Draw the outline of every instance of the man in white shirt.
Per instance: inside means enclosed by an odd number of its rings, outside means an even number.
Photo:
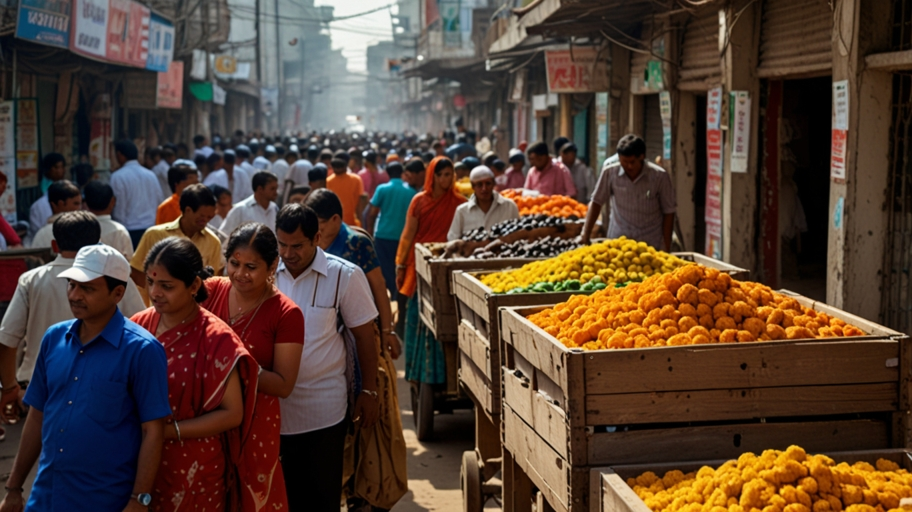
[[[48,222],[48,220],[53,214],[45,188],[45,193],[31,205],[29,219],[29,236],[34,237],[38,230],[45,226]],[[44,173],[45,180],[52,183],[64,179],[66,174],[66,165],[65,158],[60,153],[49,153],[43,157],[41,164],[42,169]]]
[[[253,176],[252,183],[254,192],[252,196],[234,205],[227,215],[220,227],[221,231],[229,235],[239,226],[247,222],[257,222],[265,225],[275,232],[275,223],[278,207],[274,201],[278,195],[278,182],[275,175],[266,171],[260,171]]]
[[[193,143],[195,148],[194,155],[201,155],[207,158],[215,151],[206,143],[208,142],[206,137],[199,134],[193,137]]]
[[[210,187],[214,185],[218,185],[231,191],[233,200],[237,202],[243,201],[253,194],[251,178],[241,167],[236,164],[237,160],[237,156],[233,150],[226,150],[221,159],[223,163],[223,168],[209,173],[204,180],[203,184]]]
[[[283,196],[293,188],[299,186],[308,185],[308,173],[313,167],[317,158],[319,157],[319,150],[316,146],[312,145],[307,150],[306,156],[299,159],[292,164],[287,174],[285,179]]]
[[[82,201],[82,196],[77,186],[67,180],[60,180],[51,184],[47,193],[53,214],[48,220],[47,224],[39,230],[34,236],[31,243],[31,247],[36,248],[43,248],[52,247],[52,242],[54,238],[53,231],[53,223],[63,214],[69,212],[77,211],[81,209]]]
[[[253,161],[253,167],[259,171],[272,171],[272,167],[276,154],[275,147],[271,145],[267,145],[264,151],[264,155],[256,156]]]
[[[113,193],[113,189],[107,184],[96,180],[88,183],[84,189],[85,205],[90,212],[95,215],[101,227],[100,242],[113,248],[122,254],[128,261],[132,258],[134,251],[129,234],[125,227],[111,218],[111,213],[116,205],[116,198]]]
[[[236,167],[243,169],[251,177],[256,171],[251,162],[251,153],[250,149],[247,145],[241,144],[234,149],[237,159]]]
[[[275,157],[273,160],[268,151],[272,146],[267,146],[267,151],[266,156],[272,161],[271,168],[272,171],[277,177],[281,188],[284,184],[289,172],[290,166],[285,157],[285,148],[279,144],[274,147],[275,153]]]
[[[279,212],[276,223],[279,252],[282,260],[277,269],[276,286],[303,310],[306,324],[303,356],[295,389],[289,397],[281,400],[281,460],[286,481],[294,483],[287,490],[290,510],[328,511],[338,509],[342,483],[344,442],[349,421],[346,417],[349,397],[346,375],[346,346],[351,347],[337,329],[337,317],[341,319],[354,338],[364,389],[356,396],[351,421],[361,422],[362,428],[369,428],[376,422],[379,412],[377,389],[377,345],[374,338],[374,322],[378,314],[367,280],[360,268],[344,260],[324,253],[319,247],[319,222],[314,211],[299,204],[288,204]]]
[[[128,230],[134,247],[138,244],[145,230],[154,225],[158,206],[167,196],[163,195],[160,185],[154,173],[140,165],[137,160],[138,151],[133,141],[122,139],[114,143],[115,158],[120,167],[111,174],[110,183],[117,200],[112,217]]]
[[[164,198],[171,197],[172,193],[168,181],[168,171],[172,166],[176,160],[176,153],[171,147],[167,146],[161,150],[160,154],[161,158],[155,166],[151,169],[158,179]]]
[[[482,226],[487,230],[501,222],[519,217],[519,211],[515,202],[505,198],[495,191],[495,175],[487,166],[477,166],[471,172],[469,177],[474,194],[467,202],[457,207],[456,211],[447,236],[448,241],[460,240],[463,233]]]
[[[99,243],[101,227],[93,214],[83,211],[64,213],[54,224],[54,234],[53,249],[60,254],[52,262],[22,274],[19,278],[16,290],[0,325],[0,382],[8,383],[18,381],[24,385],[30,380],[45,331],[52,325],[73,318],[67,295],[67,281],[56,276],[71,267],[80,248]],[[145,308],[135,285],[131,282],[127,286],[124,296],[120,303],[122,313],[129,317]],[[7,406],[12,406],[18,412],[20,393],[10,393],[0,396],[0,411],[5,411]],[[19,348],[24,342],[24,355],[17,371],[17,365]]]

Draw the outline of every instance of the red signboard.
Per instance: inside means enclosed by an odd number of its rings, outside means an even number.
[[[167,72],[158,72],[156,104],[158,108],[167,108],[178,109],[182,108],[182,99],[184,68],[184,63],[181,61],[172,61]]]
[[[545,55],[548,78],[549,93],[572,93],[599,92],[608,90],[607,66],[604,58],[600,60],[596,47],[582,47],[571,50],[564,50],[546,51]]]
[[[145,67],[147,58],[149,29],[150,10],[141,4],[127,0],[110,0],[107,34],[107,49],[106,56],[108,60],[138,67]]]
[[[717,88],[709,92],[707,104],[707,175],[705,217],[706,227],[706,235],[705,254],[717,259],[722,259],[722,225],[723,187],[722,152],[723,136],[720,128],[721,114],[721,89]]]

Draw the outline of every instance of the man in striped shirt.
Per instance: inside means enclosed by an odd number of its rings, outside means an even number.
[[[588,243],[592,229],[604,206],[610,203],[608,238],[617,238],[623,235],[631,239],[644,242],[660,250],[670,251],[676,204],[676,199],[671,180],[667,172],[659,166],[645,160],[646,146],[642,138],[629,133],[618,142],[617,150],[620,162],[603,168],[593,193],[581,239],[582,243]]]

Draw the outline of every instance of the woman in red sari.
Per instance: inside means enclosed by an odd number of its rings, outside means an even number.
[[[417,283],[414,247],[416,243],[446,242],[448,231],[458,206],[468,200],[455,190],[454,165],[447,157],[436,157],[429,165],[425,175],[424,189],[413,197],[408,210],[405,227],[401,237],[396,257],[397,271],[397,287],[402,295],[408,297],[405,346],[406,364],[406,379],[413,383],[442,384],[446,382],[445,357],[439,343],[420,321],[416,288]]]
[[[208,297],[203,281],[211,275],[211,269],[204,269],[200,253],[189,240],[170,237],[156,244],[146,257],[145,266],[149,294],[153,307],[135,315],[132,320],[152,333],[164,346],[168,359],[168,383],[172,417],[166,423],[162,458],[153,489],[151,511],[239,510],[239,481],[237,468],[242,455],[248,448],[257,382],[257,365],[233,330],[218,318],[197,305]]]
[[[304,332],[304,314],[292,301],[272,286],[278,260],[278,245],[274,233],[262,223],[248,223],[240,226],[230,236],[224,252],[227,262],[227,277],[217,277],[204,281],[210,297],[201,306],[230,325],[260,365],[256,403],[256,413],[251,426],[251,440],[257,445],[257,449],[244,452],[238,469],[246,486],[242,491],[242,511],[288,511],[285,482],[279,460],[280,410],[279,399],[290,396],[296,382],[303,348]]]

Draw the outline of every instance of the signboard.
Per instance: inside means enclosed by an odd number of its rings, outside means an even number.
[[[28,40],[38,43],[63,48],[68,48],[70,40],[70,18],[72,5],[70,0],[20,0],[15,34],[17,38]]]
[[[19,188],[27,188],[39,186],[39,174],[38,170],[39,150],[38,104],[36,99],[19,99],[17,105],[16,114],[16,171]]]
[[[716,88],[709,91],[707,102],[707,181],[705,213],[706,231],[705,254],[716,259],[722,259],[722,223],[723,189],[722,152],[723,136],[720,128],[722,101],[722,88]]]
[[[672,159],[672,132],[671,119],[672,115],[671,108],[671,102],[670,93],[667,91],[661,91],[659,95],[660,103],[660,113],[662,121],[663,131],[663,153],[662,158],[667,161]]]
[[[146,68],[148,45],[150,12],[148,8],[130,0],[109,0],[109,11],[107,33],[107,47],[106,56],[107,60],[132,66]]]
[[[237,60],[235,57],[226,55],[219,55],[214,57],[214,72],[224,75],[233,75],[237,70]]]
[[[184,63],[181,61],[172,61],[167,72],[159,72],[157,82],[156,106],[159,108],[165,108],[178,109],[182,108],[183,77],[184,73]]]
[[[157,14],[152,13],[150,18],[149,29],[149,40],[148,57],[146,63],[146,69],[162,72],[167,72],[173,59],[175,30],[172,24]]]
[[[462,37],[460,25],[460,0],[438,0],[437,5],[442,24],[443,38],[444,47],[462,47]]]
[[[106,46],[109,8],[107,0],[75,0],[72,37],[70,47],[72,52],[86,56],[104,59],[106,55]]]
[[[218,105],[225,105],[226,102],[227,92],[225,89],[220,87],[216,82],[212,82],[212,86],[213,96],[212,100],[213,104]]]
[[[578,93],[607,91],[609,83],[606,62],[598,60],[598,50],[594,47],[582,47],[571,50],[560,50],[546,51],[545,55],[549,93]]]
[[[0,171],[6,179],[6,189],[0,196],[0,213],[9,223],[15,223],[17,219],[16,200],[15,150],[14,111],[14,101],[9,101],[0,102]]]
[[[838,181],[846,180],[846,150],[849,110],[848,81],[844,80],[833,83],[833,112],[832,127],[831,150],[831,178]]]
[[[750,141],[750,121],[751,99],[748,91],[732,91],[730,108],[732,121],[731,140],[732,147],[731,162],[731,173],[748,173],[748,164]]]
[[[602,162],[610,156],[608,147],[609,143],[609,92],[595,93],[596,119],[596,125],[597,129],[596,142],[597,153],[596,158],[596,162]]]

